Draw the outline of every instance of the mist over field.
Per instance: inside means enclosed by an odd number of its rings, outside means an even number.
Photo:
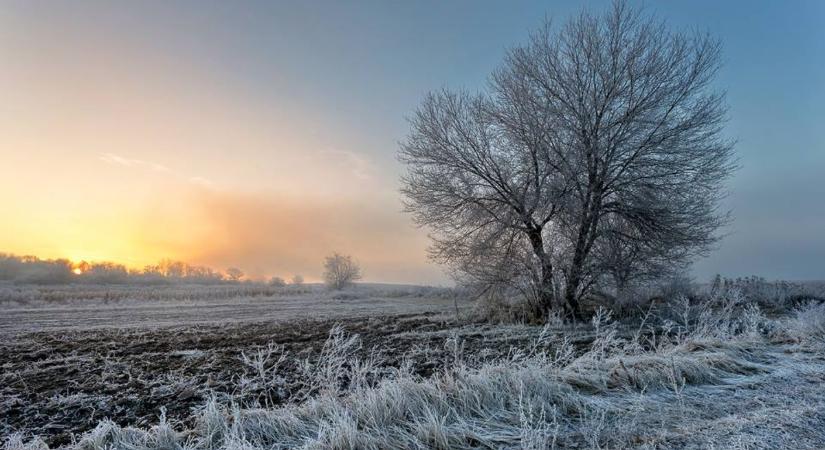
[[[704,2],[647,4],[630,0],[489,2],[64,2],[8,2],[0,6],[0,429],[1,450],[513,449],[825,449],[825,237],[823,120],[825,116],[825,7],[822,3]]]

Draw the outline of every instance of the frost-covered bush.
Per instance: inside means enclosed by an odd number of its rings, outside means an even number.
[[[282,278],[280,277],[275,276],[271,277],[268,283],[270,286],[277,287],[283,287],[287,285],[286,281]]]
[[[323,278],[328,288],[338,290],[349,286],[362,278],[362,274],[360,266],[351,256],[335,253],[324,260],[324,269]]]
[[[825,301],[825,281],[794,282],[780,280],[770,281],[758,276],[752,276],[741,278],[724,278],[717,275],[712,282],[709,289],[711,297],[729,290],[739,290],[748,300],[758,303],[764,307],[769,307],[774,309],[787,310],[791,309],[798,305],[810,300]]]
[[[825,303],[815,302],[808,302],[796,308],[792,313],[792,317],[787,323],[786,333],[790,337],[804,344],[812,344],[820,350],[825,352]]]
[[[502,290],[490,290],[478,296],[471,314],[471,318],[475,320],[488,322],[497,324],[510,323],[522,323],[540,320],[544,318],[532,317],[531,310],[526,299],[516,293],[512,293]]]

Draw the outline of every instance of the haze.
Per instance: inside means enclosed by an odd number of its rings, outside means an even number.
[[[341,4],[337,2],[249,3],[199,2],[18,2],[6,2],[0,10],[0,197],[0,251],[77,260],[109,260],[137,267],[168,257],[220,268],[236,265],[252,276],[304,274],[308,279],[318,279],[322,257],[332,251],[351,253],[362,263],[368,281],[440,284],[449,280],[440,268],[426,261],[427,231],[415,229],[402,210],[398,187],[397,143],[409,130],[405,119],[427,91],[441,86],[479,88],[509,46],[520,42],[548,16],[564,19],[579,8],[578,2],[434,2]],[[735,218],[719,249],[694,267],[695,276],[705,279],[715,273],[795,279],[822,279],[825,259],[825,141],[821,125],[825,120],[824,3],[800,2],[784,10],[781,3],[754,6],[749,2],[670,2],[649,4],[650,9],[677,27],[706,29],[724,42],[725,64],[717,81],[728,93],[731,121],[725,132],[737,139],[742,168],[731,182],[728,203]],[[605,9],[607,2],[591,2],[594,9]]]

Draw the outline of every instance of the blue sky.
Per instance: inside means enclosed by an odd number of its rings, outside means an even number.
[[[53,56],[40,62],[59,72],[74,63],[88,67],[105,66],[101,74],[117,81],[122,68],[125,90],[143,84],[169,108],[181,107],[190,98],[215,98],[232,117],[252,117],[250,128],[270,129],[274,135],[231,149],[204,145],[154,150],[106,151],[127,158],[186,169],[230,191],[271,192],[270,179],[291,174],[275,166],[293,153],[317,147],[328,154],[345,155],[346,163],[371,170],[369,192],[382,192],[394,219],[403,222],[396,193],[400,168],[395,159],[397,144],[407,133],[406,119],[427,92],[441,87],[483,89],[487,75],[497,66],[507,48],[521,42],[548,16],[559,24],[584,5],[596,11],[610,6],[607,1],[462,1],[96,2],[9,2],[0,13],[1,35],[21,44],[9,50],[7,61],[31,54],[62,55],[69,63]],[[732,276],[755,274],[770,278],[825,279],[825,74],[825,2],[679,1],[645,2],[647,10],[666,20],[673,28],[706,30],[723,41],[724,65],[715,84],[728,92],[730,122],[725,132],[739,141],[736,148],[742,168],[731,181],[728,204],[735,218],[718,250],[694,266],[697,278],[706,279],[716,272]],[[428,282],[444,279],[434,271],[407,267],[381,276],[394,280]],[[221,253],[197,256],[205,263],[243,265],[243,255],[233,255],[239,263]],[[277,139],[289,135],[290,148],[270,150],[260,142]],[[262,256],[248,263],[265,272],[268,263]],[[415,248],[423,241],[405,234]],[[99,105],[90,100],[83,106],[94,109]],[[229,151],[234,159],[223,164]]]

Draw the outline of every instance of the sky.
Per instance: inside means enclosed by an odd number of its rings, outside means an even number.
[[[402,212],[396,151],[408,130],[407,119],[428,91],[443,88],[481,90],[509,47],[519,44],[548,17],[558,24],[584,7],[600,11],[610,2],[534,1],[289,1],[267,2],[154,1],[10,1],[0,7],[0,251],[74,260],[112,260],[136,268],[167,257],[219,268],[237,266],[253,277],[303,275],[310,281],[320,276],[323,257],[333,251],[351,254],[362,263],[366,281],[448,284],[444,270],[426,260],[427,235]],[[741,168],[730,181],[726,204],[734,218],[717,250],[694,265],[695,277],[758,275],[786,279],[825,279],[825,50],[825,2],[679,1],[646,1],[645,7],[677,29],[706,30],[723,41],[725,62],[714,87],[727,92],[730,120],[725,133],[735,140]]]

